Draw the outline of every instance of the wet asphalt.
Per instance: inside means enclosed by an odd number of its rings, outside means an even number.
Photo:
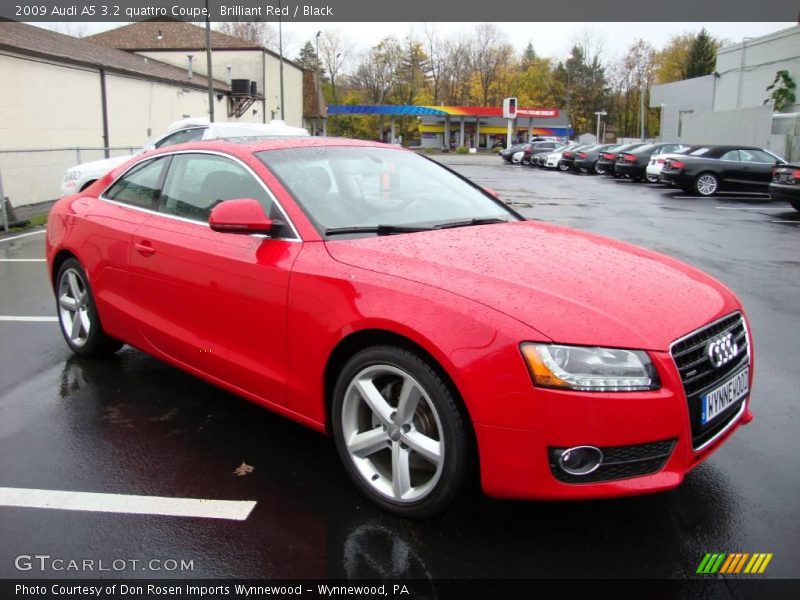
[[[111,360],[87,361],[70,356],[56,323],[0,322],[0,487],[7,487],[258,501],[250,517],[242,522],[205,519],[0,507],[0,578],[64,576],[65,572],[15,570],[16,555],[48,554],[60,558],[193,560],[191,572],[71,572],[72,577],[429,578],[691,578],[705,552],[771,552],[775,555],[762,578],[800,578],[800,432],[797,359],[800,329],[800,214],[763,196],[725,195],[705,200],[659,186],[505,165],[495,156],[446,156],[440,160],[482,185],[491,187],[527,217],[559,223],[635,243],[688,262],[718,277],[741,297],[752,323],[756,365],[752,405],[756,417],[672,492],[629,499],[567,503],[493,501],[473,493],[442,517],[422,522],[405,521],[382,513],[360,497],[340,466],[331,440],[222,391],[127,347]],[[56,309],[43,262],[0,262],[0,315],[52,316]],[[0,242],[0,259],[44,257],[43,234]],[[243,461],[255,468],[248,476],[233,475]]]

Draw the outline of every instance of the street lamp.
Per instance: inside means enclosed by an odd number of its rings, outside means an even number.
[[[565,99],[567,107],[567,112],[568,120],[571,120],[571,116],[570,103],[571,99],[569,90],[570,84],[570,78],[569,61],[573,58],[573,54],[570,52],[567,56],[565,63],[566,76],[566,80]],[[567,135],[567,140],[569,140],[570,127],[568,122]]]
[[[596,136],[597,143],[602,143],[600,140],[600,124],[601,118],[609,114],[604,110],[594,112],[597,117],[597,121]]]

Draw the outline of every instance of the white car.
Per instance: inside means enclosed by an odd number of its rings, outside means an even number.
[[[666,158],[684,153],[691,147],[686,145],[677,150],[673,150],[671,153],[653,154],[650,159],[646,168],[646,179],[648,183],[658,183],[660,180],[660,175]]]
[[[570,150],[578,146],[577,144],[572,144],[562,148],[555,152],[548,154],[543,164],[547,168],[558,168],[561,161],[562,155],[564,151]]]
[[[158,148],[188,142],[209,139],[236,137],[256,137],[267,136],[274,137],[309,136],[307,129],[287,125],[281,120],[274,120],[267,124],[226,122],[210,123],[208,118],[197,117],[179,120],[171,124],[166,133],[152,140],[139,150],[134,155]],[[80,164],[67,170],[64,175],[60,188],[61,196],[78,193],[107,173],[130,159],[132,155],[123,155]]]
[[[521,164],[522,161],[524,156],[524,151],[520,151],[515,153],[512,156],[512,164]]]

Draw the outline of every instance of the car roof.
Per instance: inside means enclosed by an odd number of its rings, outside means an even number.
[[[312,147],[364,147],[389,148],[405,150],[401,146],[369,141],[338,137],[264,136],[248,136],[246,137],[230,137],[190,142],[172,145],[161,149],[165,153],[176,150],[211,150],[240,155],[250,153],[273,150]]]

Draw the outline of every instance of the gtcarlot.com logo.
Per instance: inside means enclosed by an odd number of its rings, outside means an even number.
[[[696,571],[699,574],[759,574],[764,573],[773,556],[773,553],[706,553]]]

